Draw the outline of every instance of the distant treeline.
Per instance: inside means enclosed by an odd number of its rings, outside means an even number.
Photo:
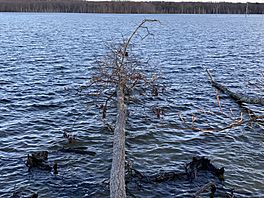
[[[137,14],[144,13],[150,13],[181,14],[246,14],[244,13],[253,14],[264,14],[264,3],[229,3],[225,2],[221,3],[214,3],[210,2],[206,3],[198,2],[143,2],[121,1],[110,1],[98,2],[94,1],[74,0],[0,0],[0,12],[61,12],[84,13],[133,13]]]

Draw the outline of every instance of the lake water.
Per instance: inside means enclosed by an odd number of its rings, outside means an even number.
[[[216,80],[237,92],[264,97],[263,79],[264,67],[264,17],[260,15],[175,15],[129,15],[107,14],[70,14],[0,13],[0,193],[0,197],[25,197],[36,191],[40,197],[109,197],[109,192],[103,181],[109,178],[111,163],[112,139],[113,134],[104,127],[101,116],[95,102],[89,96],[78,94],[77,89],[86,83],[94,68],[97,59],[108,52],[104,44],[127,37],[144,18],[159,19],[161,24],[149,24],[149,29],[154,36],[136,44],[134,52],[142,59],[150,58],[154,69],[160,77],[159,82],[165,87],[165,91],[157,97],[140,98],[129,106],[129,118],[127,122],[127,158],[134,162],[134,168],[145,173],[153,174],[165,170],[184,170],[183,166],[191,160],[193,156],[199,155],[209,157],[217,167],[226,167],[224,188],[233,189],[237,197],[264,197],[264,130],[263,123],[250,123],[227,130],[215,132],[196,132],[185,127],[180,118],[179,114],[190,123],[194,114],[197,118],[196,126],[201,128],[210,126],[216,128],[227,126],[240,117],[241,108],[233,101],[225,95],[221,93],[221,102],[223,113],[221,113],[216,99],[216,93],[208,81],[205,69],[210,69]],[[172,181],[159,184],[149,184],[129,189],[129,195],[137,197],[188,197],[205,183],[199,182],[182,182]],[[34,170],[29,173],[25,164],[27,154],[42,150],[49,150],[49,163],[58,162],[59,172],[57,176],[45,171]],[[77,146],[86,146],[88,150],[96,152],[96,156],[60,152],[59,149],[68,145],[61,132],[66,128],[77,137],[78,142]],[[151,110],[154,105],[165,109],[161,119],[157,119]],[[257,115],[264,115],[263,107],[250,105]],[[247,115],[243,112],[243,117],[247,120]],[[113,109],[111,114],[116,115]]]

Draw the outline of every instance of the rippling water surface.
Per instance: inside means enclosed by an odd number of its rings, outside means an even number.
[[[87,14],[44,14],[0,13],[0,193],[0,197],[24,197],[36,191],[40,197],[106,197],[110,194],[103,181],[109,177],[111,162],[112,134],[104,126],[98,109],[93,106],[92,98],[78,94],[76,90],[88,80],[97,58],[106,53],[105,43],[127,36],[145,17],[159,19],[162,24],[151,24],[150,29],[154,36],[147,39],[137,46],[135,52],[140,57],[150,57],[152,64],[160,76],[159,82],[165,87],[165,91],[156,98],[149,97],[129,105],[129,116],[127,130],[127,157],[132,160],[136,169],[146,173],[156,173],[163,170],[182,170],[185,163],[190,161],[193,155],[202,155],[208,157],[219,167],[226,167],[224,187],[234,189],[238,197],[264,197],[264,134],[263,124],[247,124],[219,132],[195,132],[184,127],[179,114],[190,124],[194,114],[197,118],[196,127],[223,127],[240,117],[240,107],[222,93],[221,96],[222,114],[215,98],[216,93],[209,83],[205,69],[210,69],[217,80],[237,92],[264,97],[263,88],[259,87],[263,81],[264,63],[264,16],[224,15],[129,15]],[[137,197],[187,197],[202,184],[193,182],[179,183],[174,182],[131,188],[130,193]],[[59,175],[56,176],[48,172],[35,170],[28,172],[25,162],[27,154],[42,150],[49,150],[49,162],[59,162]],[[64,127],[77,136],[78,142],[77,146],[88,147],[88,150],[96,152],[96,156],[67,153],[57,151],[64,146],[68,146],[61,133]],[[164,114],[161,119],[156,119],[151,109],[154,105],[164,109]],[[249,106],[259,115],[264,113],[263,107]],[[201,113],[204,111],[217,113]]]

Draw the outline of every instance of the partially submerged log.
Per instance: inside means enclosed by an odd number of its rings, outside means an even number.
[[[214,165],[211,163],[210,159],[203,157],[198,157],[193,157],[192,161],[185,165],[185,172],[173,171],[164,172],[147,176],[135,169],[131,166],[128,166],[126,172],[126,177],[128,182],[133,177],[135,177],[144,182],[155,182],[159,183],[167,181],[191,180],[193,180],[197,177],[197,173],[200,171],[205,171],[210,173],[217,177],[220,181],[224,181],[224,167],[220,168],[218,168]]]
[[[135,184],[140,188],[142,183],[148,183],[155,184],[172,181],[175,182],[190,182],[192,183],[196,181],[201,183],[201,178],[203,179],[202,184],[200,188],[193,192],[193,189],[190,189],[191,194],[195,197],[199,197],[203,192],[210,191],[210,197],[218,196],[223,198],[225,197],[227,198],[234,197],[233,190],[227,189],[222,186],[222,182],[224,178],[224,168],[218,168],[213,164],[211,163],[210,159],[204,157],[196,156],[198,157],[193,157],[192,161],[185,165],[185,170],[181,171],[167,171],[155,174],[149,175],[144,174],[134,168],[132,163],[128,161],[126,164],[126,183],[129,189],[129,183]],[[211,176],[215,176],[214,180]],[[216,181],[220,179],[220,183]],[[208,173],[213,175],[207,175]],[[201,176],[198,180],[197,178]]]
[[[57,165],[56,161],[52,167],[48,162],[48,151],[42,151],[38,152],[35,152],[31,154],[28,154],[26,164],[27,167],[30,172],[31,168],[37,168],[43,170],[51,171],[53,167],[54,174],[58,174],[58,163]],[[64,148],[58,149],[59,152],[68,153],[79,154],[86,155],[90,155],[95,156],[96,154],[96,153],[92,151],[88,151],[86,147],[65,148]]]
[[[48,161],[48,151],[42,151],[33,153],[32,154],[27,156],[27,160],[26,165],[27,166],[29,171],[31,170],[31,168],[35,167],[40,169],[43,170],[51,171],[52,169],[52,167],[48,164],[47,159]]]
[[[264,98],[260,97],[250,97],[243,94],[236,93],[232,91],[225,86],[221,84],[216,82],[212,77],[208,69],[206,70],[210,79],[210,81],[213,86],[226,94],[236,101],[240,103],[256,104],[260,105],[264,105]]]
[[[220,181],[223,181],[224,179],[224,167],[220,168],[218,168],[213,165],[210,160],[204,157],[193,157],[192,161],[185,166],[185,170],[188,175],[189,178],[194,179],[195,179],[197,175],[197,171],[204,170],[210,172],[219,178]]]

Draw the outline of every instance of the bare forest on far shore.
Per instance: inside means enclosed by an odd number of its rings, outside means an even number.
[[[73,0],[5,0],[0,0],[0,12],[55,12],[78,13],[117,13],[140,14],[144,13],[149,14],[264,14],[264,3],[229,3],[225,2],[219,3],[207,2],[209,3],[195,2],[144,2],[122,1],[109,1],[99,2],[95,1]]]

